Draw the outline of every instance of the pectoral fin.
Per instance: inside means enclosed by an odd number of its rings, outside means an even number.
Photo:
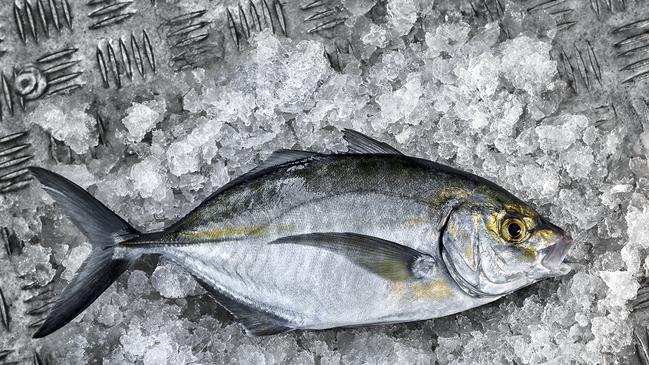
[[[356,264],[376,274],[393,281],[404,281],[428,277],[434,269],[435,263],[434,259],[430,256],[408,247],[376,237],[352,233],[313,233],[283,237],[269,243],[272,244],[292,244],[316,247],[328,250],[344,256]]]

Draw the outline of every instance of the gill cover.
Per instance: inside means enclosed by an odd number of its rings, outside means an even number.
[[[523,286],[530,284],[526,274],[518,273],[507,273],[508,263],[494,251],[492,244],[500,244],[487,234],[482,212],[463,206],[456,207],[448,218],[441,240],[441,255],[449,274],[462,290],[469,295],[478,297],[497,296],[505,295]]]

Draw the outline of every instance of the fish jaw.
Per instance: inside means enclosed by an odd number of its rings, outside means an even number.
[[[569,250],[573,246],[573,241],[568,237],[562,239],[552,246],[543,251],[546,251],[541,262],[542,267],[547,270],[547,277],[561,276],[566,274],[571,271],[570,266],[563,262]]]

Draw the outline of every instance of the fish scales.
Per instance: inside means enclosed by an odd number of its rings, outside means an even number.
[[[376,230],[384,230],[391,235],[385,239],[397,239],[412,218],[429,219],[428,226],[432,227],[440,223],[434,221],[439,206],[433,206],[437,202],[434,198],[451,186],[468,192],[476,188],[474,182],[436,170],[432,170],[422,162],[418,165],[411,160],[402,156],[373,156],[355,155],[339,156],[335,155],[318,157],[300,164],[281,168],[263,176],[263,182],[253,180],[215,197],[179,222],[180,230],[169,234],[165,239],[186,243],[193,241],[194,236],[200,241],[211,232],[215,235],[238,229],[259,229],[250,235],[260,234],[268,230],[279,231],[283,234],[322,230],[329,231],[343,231],[350,228],[354,232],[371,235]],[[312,212],[306,216],[301,212]],[[332,183],[331,175],[336,177]]]

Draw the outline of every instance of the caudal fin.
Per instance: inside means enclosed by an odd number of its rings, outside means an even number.
[[[48,335],[62,327],[76,317],[91,304],[127,269],[131,262],[131,258],[113,258],[114,249],[121,242],[137,237],[140,233],[117,215],[79,186],[59,175],[41,168],[31,167],[30,171],[39,181],[43,187],[66,213],[70,219],[89,240],[93,247],[89,256],[84,262],[70,283],[63,291],[42,325],[32,337],[40,338]]]

